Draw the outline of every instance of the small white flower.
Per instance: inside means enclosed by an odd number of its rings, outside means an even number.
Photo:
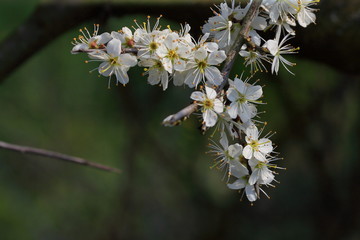
[[[253,73],[257,72],[258,71],[263,72],[263,70],[267,72],[266,68],[262,61],[264,61],[270,63],[271,63],[271,59],[268,56],[268,54],[264,54],[264,55],[261,54],[256,51],[246,50],[246,44],[244,49],[244,47],[242,47],[242,49],[239,53],[240,56],[244,57],[244,63],[246,67],[250,65],[250,72]]]
[[[316,17],[316,16],[313,12],[316,10],[309,7],[315,4],[320,1],[308,0],[298,0],[298,8],[299,8],[296,16],[298,23],[303,27],[307,27],[309,24],[314,23],[315,23]]]
[[[94,31],[91,35],[87,28],[84,28],[84,30],[80,29],[81,34],[77,39],[75,37],[73,43],[74,47],[71,51],[72,54],[76,54],[80,52],[89,52],[100,49],[104,49],[105,48],[105,44],[111,40],[112,38],[110,34],[106,32],[101,34],[102,35],[98,35],[99,25],[100,24],[94,24]]]
[[[240,124],[236,122],[231,118],[227,112],[222,112],[224,113],[218,114],[218,120],[215,129],[216,130],[220,131],[221,133],[225,133],[225,131],[229,134],[232,139],[240,137],[239,136],[239,132],[237,131],[241,129],[241,124]]]
[[[258,197],[255,187],[255,185],[251,185],[249,182],[249,172],[247,168],[239,162],[235,161],[230,164],[230,168],[231,174],[232,175],[238,179],[233,182],[234,183],[228,184],[227,183],[228,188],[232,189],[237,190],[245,188],[245,193],[247,197],[250,202],[256,201]]]
[[[143,25],[139,25],[135,19],[135,22],[138,27],[135,31],[134,34],[134,39],[135,43],[134,47],[138,48],[138,56],[139,58],[148,57],[146,58],[151,57],[155,55],[155,53],[161,45],[164,40],[166,37],[171,31],[168,29],[162,30],[160,31],[159,23],[161,18],[161,16],[159,17],[158,18],[152,29],[151,26],[150,21],[150,17],[147,18],[147,22],[144,22]]]
[[[256,126],[255,125],[251,125],[245,130],[246,135],[245,139],[247,143],[247,146],[245,146],[243,152],[243,156],[247,159],[255,158],[260,161],[265,162],[266,160],[266,155],[272,152],[273,148],[272,143],[272,141],[267,138],[263,138],[259,139],[259,132]]]
[[[264,0],[263,3],[269,10],[269,15],[270,19],[274,22],[277,22],[279,18],[283,20],[289,15],[293,17],[297,12],[297,0]]]
[[[223,169],[225,168],[229,175],[230,177],[231,171],[230,167],[229,169],[229,164],[230,164],[234,161],[239,161],[242,154],[243,148],[240,144],[236,143],[229,146],[229,143],[225,133],[221,131],[220,146],[215,143],[211,144],[210,145],[211,150],[208,152],[213,154],[216,156],[215,160],[215,164],[211,167],[220,167],[218,168]]]
[[[295,54],[298,49],[293,47],[289,44],[284,45],[288,40],[292,38],[291,34],[287,34],[282,40],[280,44],[278,39],[273,40],[269,40],[265,43],[263,47],[267,48],[273,57],[274,57],[271,70],[272,70],[272,73],[278,73],[279,69],[280,62],[285,68],[288,72],[294,75],[288,68],[286,65],[291,66],[297,65],[285,59],[282,55],[285,54]]]
[[[133,48],[135,44],[134,37],[131,30],[127,27],[124,27],[118,32],[113,31],[111,34],[112,37],[118,39],[122,42],[122,46],[125,48]]]
[[[147,67],[146,72],[147,73],[144,73],[149,75],[148,79],[148,83],[152,85],[156,85],[160,83],[161,83],[162,86],[164,91],[167,89],[169,80],[169,75],[168,73],[163,66],[161,61],[159,60],[161,59],[151,58],[147,58],[149,59],[143,58],[139,63],[140,67],[141,66]]]
[[[177,71],[184,71],[186,66],[186,62],[190,56],[191,50],[189,46],[179,43],[180,39],[179,35],[174,32],[169,34],[161,45],[156,51],[156,53],[160,58],[162,62],[165,69],[171,74],[172,74],[174,70]]]
[[[257,109],[253,103],[261,103],[261,101],[257,101],[262,95],[262,88],[258,85],[254,86],[242,81],[240,78],[235,78],[234,82],[230,82],[230,87],[227,92],[227,98],[231,103],[227,111],[229,113],[230,117],[234,119],[239,116],[242,122],[246,122],[255,117],[257,113]]]
[[[137,63],[137,59],[135,56],[128,54],[121,54],[121,41],[117,39],[113,39],[106,45],[106,52],[100,51],[94,52],[89,54],[90,57],[97,60],[102,61],[102,62],[98,68],[99,73],[104,76],[112,76],[114,73],[118,82],[124,85],[128,83],[129,79],[127,72],[129,68],[135,66]]]
[[[191,99],[195,100],[200,107],[201,105],[201,109],[204,122],[206,127],[211,127],[215,125],[217,121],[218,118],[217,113],[222,113],[224,107],[223,103],[220,99],[216,98],[217,94],[215,90],[209,87],[205,86],[205,89],[206,93],[200,92],[201,91],[196,91],[191,94]]]
[[[232,36],[236,34],[240,28],[240,24],[233,24],[232,19],[234,14],[234,10],[238,8],[237,6],[235,9],[235,1],[232,1],[230,8],[226,2],[220,4],[219,11],[219,13],[214,12],[217,16],[210,17],[207,22],[203,27],[203,33],[210,33],[210,36],[214,38],[218,44],[220,49],[222,49],[232,44],[233,38]]]
[[[194,52],[193,57],[189,61],[186,67],[188,69],[187,74],[185,79],[185,83],[190,87],[196,87],[201,81],[205,82],[205,77],[209,83],[213,85],[217,86],[221,84],[223,80],[220,70],[215,66],[219,64],[225,60],[226,56],[224,51],[214,51],[209,53],[203,46]]]
[[[253,185],[254,184],[257,182],[257,183],[261,184],[265,184],[265,185],[269,184],[273,181],[275,177],[273,173],[268,167],[269,166],[268,160],[264,161],[261,161],[255,158],[251,158],[248,162],[249,162],[249,166],[251,167],[252,173],[249,179],[249,183]]]

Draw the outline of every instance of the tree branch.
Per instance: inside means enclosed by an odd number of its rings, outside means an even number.
[[[121,173],[121,170],[104,165],[93,162],[88,161],[84,159],[72,156],[66,155],[61,153],[49,151],[44,149],[34,148],[33,147],[17,145],[8,143],[1,141],[0,142],[0,148],[22,153],[24,154],[28,154],[37,155],[60,160],[69,162],[82,165],[92,167],[101,170],[117,173]]]
[[[251,5],[247,13],[242,21],[242,24],[239,33],[229,51],[222,70],[223,80],[222,84],[216,89],[218,95],[224,87],[228,84],[228,79],[229,75],[239,51],[240,51],[241,47],[245,42],[248,36],[250,30],[250,26],[257,13],[258,10],[263,0],[254,0]],[[180,124],[181,120],[186,118],[190,115],[197,110],[197,105],[194,103],[174,114],[169,116],[164,119],[162,124],[165,126],[174,126]]]

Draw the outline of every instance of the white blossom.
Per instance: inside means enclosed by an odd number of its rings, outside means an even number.
[[[169,75],[162,64],[162,62],[157,58],[145,58],[140,61],[139,64],[141,66],[147,67],[146,72],[147,73],[144,73],[149,75],[148,79],[148,83],[152,85],[156,85],[160,83],[163,88],[164,92],[167,89],[169,80]]]
[[[208,152],[215,155],[215,163],[213,167],[217,166],[221,169],[226,168],[228,171],[229,177],[231,173],[231,170],[228,165],[235,161],[239,161],[242,154],[243,148],[239,143],[237,143],[230,145],[229,144],[228,140],[225,133],[221,131],[220,138],[220,146],[214,143],[210,145],[211,150]]]
[[[210,84],[217,86],[221,84],[223,80],[220,70],[215,66],[219,64],[225,60],[226,56],[224,51],[214,51],[209,53],[203,46],[194,52],[193,57],[189,61],[186,66],[187,70],[187,74],[185,78],[185,83],[190,87],[196,87],[201,81],[205,82],[205,78]]]
[[[231,118],[235,118],[239,116],[242,122],[246,122],[255,117],[257,113],[257,109],[253,103],[262,103],[258,100],[262,95],[262,88],[258,85],[254,86],[242,81],[241,78],[235,78],[234,82],[230,82],[230,86],[227,92],[227,99],[232,102],[227,110]]]
[[[195,100],[198,105],[201,106],[202,116],[206,127],[211,127],[215,125],[218,118],[217,113],[222,113],[223,111],[224,106],[222,101],[221,100],[217,98],[217,94],[215,90],[209,87],[205,86],[205,94],[204,92],[196,91],[191,94],[191,99]]]
[[[114,30],[111,34],[112,37],[120,40],[122,44],[122,47],[127,48],[133,48],[135,44],[135,42],[133,34],[131,30],[127,27],[123,27],[120,31],[116,32]]]
[[[285,54],[295,54],[298,49],[293,47],[289,44],[285,44],[290,38],[291,40],[291,35],[289,34],[282,39],[280,43],[279,44],[279,39],[272,40],[268,40],[264,45],[263,47],[267,48],[273,57],[272,67],[271,69],[273,74],[274,72],[277,74],[279,70],[279,67],[280,63],[282,64],[289,73],[293,74],[288,68],[286,65],[291,66],[297,65],[285,59],[282,55]]]
[[[251,175],[249,179],[249,183],[253,185],[257,182],[260,184],[264,184],[267,185],[271,183],[274,179],[275,177],[273,173],[273,171],[268,168],[268,160],[262,161],[259,160],[255,158],[251,158],[248,162],[250,167],[252,171]]]
[[[267,138],[263,138],[259,139],[259,132],[256,126],[255,125],[251,125],[245,131],[246,135],[245,139],[247,144],[244,148],[243,152],[243,156],[247,159],[255,158],[258,160],[265,162],[266,160],[266,155],[272,152],[273,148],[272,143],[272,141]]]
[[[94,52],[88,55],[93,58],[102,62],[98,68],[99,73],[104,76],[112,76],[114,73],[118,82],[124,85],[128,83],[129,79],[127,72],[129,68],[134,66],[138,63],[136,57],[130,54],[121,54],[121,41],[117,39],[113,39],[106,45],[106,52],[101,51]]]
[[[255,187],[255,185],[251,185],[249,182],[249,172],[247,168],[239,162],[238,161],[234,161],[230,166],[231,175],[232,175],[238,179],[233,182],[234,183],[228,184],[227,183],[228,188],[236,190],[239,190],[245,188],[245,193],[247,197],[250,202],[255,202],[258,197]]]
[[[168,35],[164,41],[156,51],[157,54],[160,58],[165,69],[171,74],[175,71],[184,71],[186,66],[186,60],[190,57],[191,51],[190,47],[179,42],[180,37],[177,33],[173,32]]]
[[[76,54],[80,52],[89,52],[100,49],[104,49],[105,48],[105,44],[111,40],[112,36],[108,33],[106,32],[99,35],[98,34],[99,28],[99,24],[94,24],[94,31],[91,35],[87,28],[84,28],[84,30],[80,29],[80,32],[83,34],[78,36],[78,38],[74,38],[74,42],[73,43],[74,46],[70,53]]]

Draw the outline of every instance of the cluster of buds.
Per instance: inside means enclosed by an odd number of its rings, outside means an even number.
[[[100,75],[108,77],[110,86],[112,76],[116,76],[116,82],[124,85],[129,82],[128,69],[137,65],[144,68],[144,75],[148,75],[148,84],[159,85],[166,91],[171,80],[175,86],[185,85],[196,90],[190,96],[194,103],[175,114],[164,119],[163,124],[169,126],[175,125],[196,110],[201,111],[201,124],[204,131],[214,127],[215,131],[211,136],[210,152],[215,155],[214,167],[225,170],[227,186],[231,189],[243,190],[248,200],[252,202],[259,198],[261,193],[267,194],[260,187],[271,186],[275,179],[275,169],[280,169],[274,162],[279,159],[270,139],[271,133],[260,137],[266,123],[259,121],[257,106],[262,103],[263,88],[249,81],[257,71],[267,71],[267,63],[272,73],[277,74],[281,64],[290,74],[289,66],[296,65],[285,59],[283,55],[295,53],[299,50],[286,42],[295,36],[293,28],[297,23],[303,28],[316,21],[313,6],[319,1],[299,0],[251,0],[246,4],[238,5],[232,0],[230,6],[225,2],[216,7],[215,16],[210,17],[202,28],[203,34],[197,41],[190,33],[190,27],[187,23],[177,32],[169,27],[161,29],[159,17],[152,28],[150,24],[150,16],[141,26],[137,22],[133,32],[127,26],[116,32],[98,34],[99,26],[95,25],[94,33],[90,34],[87,29],[81,30],[82,35],[74,39],[72,53],[86,52],[90,60],[85,62],[96,61],[102,62],[96,69]],[[245,66],[249,68],[251,77],[237,76],[232,80],[228,78],[235,56],[243,57]],[[261,36],[263,31],[274,31],[274,37],[266,40]],[[218,69],[223,64],[223,71]],[[218,143],[213,139],[218,139]]]

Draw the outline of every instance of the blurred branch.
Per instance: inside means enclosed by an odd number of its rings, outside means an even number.
[[[117,173],[121,173],[121,170],[104,165],[88,161],[84,159],[72,156],[66,155],[61,153],[49,151],[44,149],[34,148],[33,147],[17,145],[8,143],[1,141],[0,142],[0,148],[22,153],[25,154],[30,154],[42,156],[50,158],[57,159],[73,163],[91,167],[106,171]]]
[[[123,3],[75,4],[45,4],[39,5],[32,15],[6,39],[0,45],[0,81],[4,80],[7,76],[29,58],[65,32],[86,21],[103,22],[112,17],[123,17],[127,15],[141,14],[158,15],[162,14],[169,19],[179,22],[188,22],[193,28],[194,33],[200,33],[198,26],[202,25],[211,12],[208,8],[211,4],[198,2],[190,3],[163,4],[159,3],[152,4],[148,3],[136,4]],[[318,8],[322,10],[317,13],[317,27],[311,26],[305,29],[298,27],[294,45],[302,46],[300,55],[307,58],[317,60],[330,65],[339,70],[353,74],[360,74],[357,62],[350,57],[360,55],[360,49],[358,45],[360,34],[358,27],[360,23],[360,2],[356,0],[341,1],[329,0],[325,4],[322,0]]]
[[[228,78],[231,70],[235,61],[236,57],[242,46],[248,37],[248,34],[250,30],[250,26],[253,20],[257,14],[259,8],[263,0],[254,0],[251,5],[249,9],[242,22],[241,27],[239,33],[234,42],[231,46],[227,55],[222,71],[223,81],[221,85],[216,89],[217,93],[219,94],[228,82]],[[187,118],[191,114],[197,110],[197,105],[194,103],[187,106],[178,112],[165,118],[162,124],[165,126],[173,126],[179,124],[180,120]]]

